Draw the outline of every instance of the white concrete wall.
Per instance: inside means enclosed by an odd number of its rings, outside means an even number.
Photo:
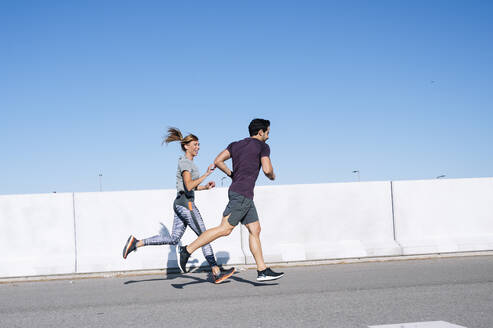
[[[262,228],[261,238],[266,262],[281,262],[358,257],[488,250],[493,250],[493,178],[478,179],[455,179],[393,182],[393,218],[390,182],[341,183],[306,185],[265,186],[255,188],[255,200]],[[174,190],[135,191],[0,196],[0,277],[89,272],[152,269],[176,267],[176,247],[164,246],[153,246],[141,248],[123,261],[122,254],[123,245],[131,233],[140,239],[158,234],[163,227],[172,230]],[[219,262],[230,264],[254,263],[248,247],[248,234],[243,227],[239,227],[228,237],[219,239],[212,244]],[[227,188],[196,192],[196,203],[208,228],[218,225],[227,202]],[[206,263],[202,253],[197,251],[191,261],[192,266]],[[182,239],[182,244],[188,244],[197,237],[189,228]]]
[[[159,234],[162,229],[166,229],[171,234],[174,214],[173,209],[173,202],[176,195],[176,190],[153,190],[149,191],[134,191],[91,193],[75,193],[75,211],[76,215],[78,272],[97,272],[127,270],[177,268],[176,246],[152,246],[140,248],[136,252],[130,254],[125,261],[122,257],[123,246],[131,233],[139,239],[150,237]],[[196,197],[196,203],[203,217],[206,227],[216,226],[221,221],[218,204],[225,200],[225,189],[209,191],[197,192]],[[240,246],[239,237],[239,231],[236,236],[216,242],[212,245],[220,263],[236,264],[245,262]],[[196,251],[189,263],[193,265],[200,265],[206,262],[201,251]],[[182,244],[187,244],[194,240],[196,236],[191,229],[187,229],[182,239]]]
[[[129,235],[134,234],[137,238],[148,237],[158,234],[161,222],[171,230],[173,192],[169,190],[163,191],[131,191],[115,192],[75,193],[75,203],[77,242],[77,262],[78,272],[95,272],[162,268],[167,266],[169,248],[159,247],[151,247],[144,249],[139,249],[137,253],[131,253],[125,261],[122,257],[122,249]]]
[[[282,262],[340,258],[393,255],[400,255],[400,249],[393,239],[393,230],[390,182],[366,182],[364,183],[344,183],[259,187],[255,188],[255,201],[262,228],[261,239],[266,261],[273,262]],[[244,242],[244,251],[248,254],[247,261],[253,264],[253,259],[248,249],[248,243]],[[248,242],[248,234],[245,230],[243,239]]]
[[[479,179],[444,179],[413,181],[403,181],[393,182],[394,204],[394,212],[397,240],[402,246],[404,254],[417,254],[489,250],[493,250],[493,178],[483,178]]]
[[[0,277],[58,274],[75,272],[75,243],[74,238],[73,201],[71,192],[61,194],[11,195],[0,196]]]

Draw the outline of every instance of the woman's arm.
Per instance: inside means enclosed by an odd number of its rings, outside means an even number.
[[[200,188],[199,189],[199,185],[211,174],[215,167],[214,164],[211,164],[204,175],[194,180],[192,180],[191,173],[188,171],[183,171],[182,175],[184,183],[185,186],[187,190],[193,190],[197,188],[197,190],[211,189],[215,186],[214,182],[212,182],[213,186],[209,186],[212,184],[211,183],[210,181],[206,186],[200,186],[204,188]]]
[[[215,183],[214,181],[210,181],[205,185],[199,185],[197,188],[198,191],[204,190],[208,190],[213,188],[215,187]]]

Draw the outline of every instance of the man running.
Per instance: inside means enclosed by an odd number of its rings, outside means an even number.
[[[228,192],[229,202],[224,212],[221,224],[204,232],[193,242],[187,246],[180,246],[178,263],[182,271],[186,273],[186,265],[191,254],[197,249],[221,237],[229,235],[240,222],[246,226],[249,232],[249,247],[257,265],[258,281],[276,280],[282,277],[284,273],[276,273],[265,265],[259,235],[261,229],[257,212],[253,200],[255,183],[261,166],[265,175],[271,180],[276,179],[270,159],[270,148],[265,142],[269,139],[270,121],[262,119],[253,119],[249,126],[250,137],[232,143],[216,157],[214,164],[228,176],[232,178],[232,183]],[[224,162],[232,157],[233,171],[230,170]]]

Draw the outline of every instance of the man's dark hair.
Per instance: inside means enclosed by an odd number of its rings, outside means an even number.
[[[260,129],[261,130],[265,133],[270,125],[270,121],[268,120],[267,120],[256,118],[251,121],[248,128],[249,129],[249,133],[251,137],[257,135]]]

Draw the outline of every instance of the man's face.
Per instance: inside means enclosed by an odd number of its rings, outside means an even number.
[[[270,127],[270,125],[264,133],[263,130],[260,130],[259,132],[261,137],[264,142],[268,140],[269,139]]]

